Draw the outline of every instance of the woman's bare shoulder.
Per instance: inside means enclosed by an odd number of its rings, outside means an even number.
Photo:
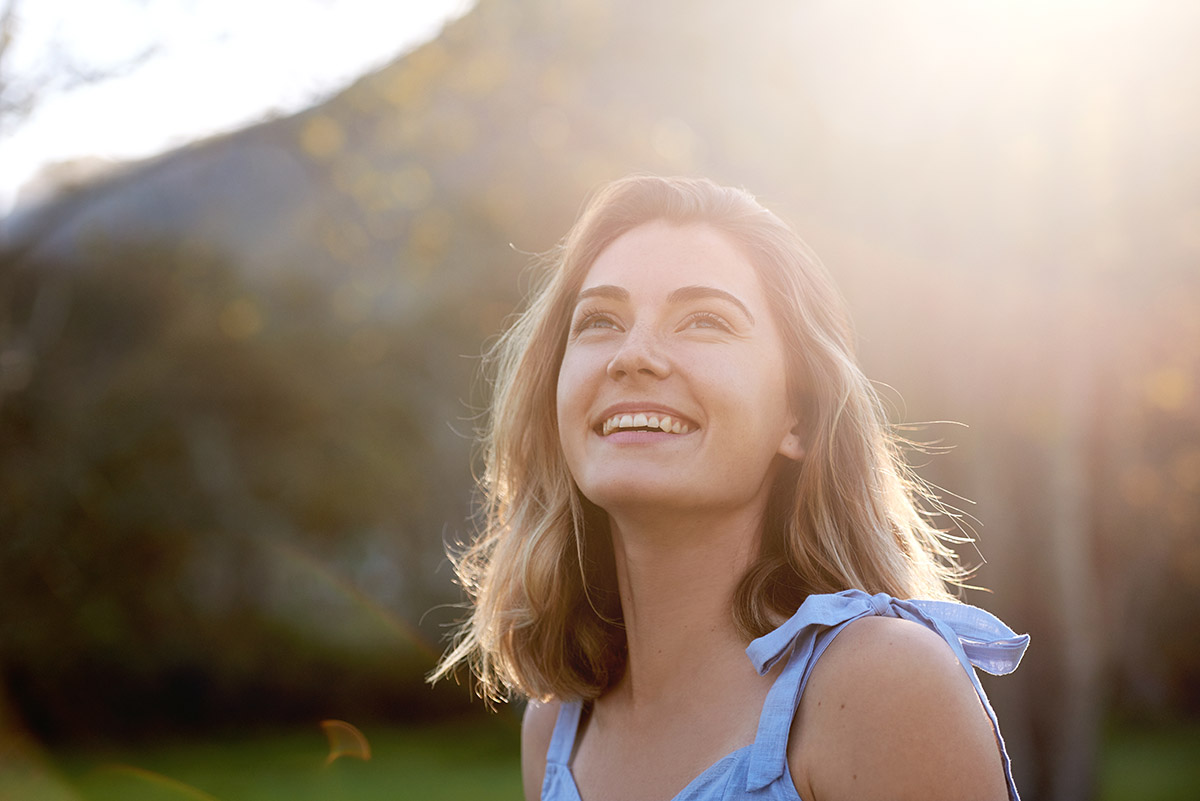
[[[545,770],[547,755],[558,713],[560,704],[554,701],[543,703],[531,700],[528,704],[523,717],[521,747],[522,778],[526,801],[537,801],[540,797]]]
[[[790,770],[802,797],[823,799],[856,798],[925,799],[1008,798],[999,748],[992,725],[971,681],[948,644],[935,632],[916,622],[874,615],[851,623],[838,635],[814,667],[794,722],[788,750]]]

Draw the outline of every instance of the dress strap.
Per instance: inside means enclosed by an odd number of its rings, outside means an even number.
[[[560,706],[552,736],[547,752],[547,763],[569,767],[570,760],[573,752],[582,709],[582,701],[563,701]]]
[[[784,658],[788,661],[768,693],[750,758],[746,789],[755,792],[785,774],[788,736],[803,691],[815,663],[845,626],[857,619],[872,615],[896,617],[915,621],[935,631],[949,644],[972,682],[992,722],[999,744],[1011,798],[1017,797],[1009,762],[1000,734],[997,719],[972,666],[996,675],[1011,673],[1017,666],[1029,642],[1029,635],[1017,635],[997,618],[982,609],[954,602],[898,600],[884,593],[871,595],[857,589],[838,593],[809,596],[794,616],[776,630],[751,642],[746,653],[762,676]]]

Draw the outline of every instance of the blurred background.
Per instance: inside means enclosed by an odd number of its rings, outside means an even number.
[[[474,432],[487,396],[478,358],[522,300],[530,255],[553,247],[597,184],[634,171],[702,175],[747,188],[796,227],[827,263],[852,305],[867,373],[883,384],[898,423],[929,423],[912,433],[946,452],[913,458],[979,535],[962,556],[980,569],[967,596],[1034,640],[1019,672],[986,685],[998,710],[1024,799],[1194,798],[1200,777],[1200,293],[1200,7],[1187,1],[819,2],[800,0],[517,0],[398,4],[395,14],[355,0],[241,4],[143,0],[46,8],[0,1],[0,654],[0,798],[518,798],[517,709],[485,714],[465,686],[423,684],[460,609],[444,547],[470,537]],[[324,763],[323,718],[352,721],[376,747],[373,761]]]

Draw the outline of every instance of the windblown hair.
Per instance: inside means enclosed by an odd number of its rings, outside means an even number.
[[[854,361],[852,331],[843,300],[819,260],[793,231],[746,192],[704,180],[634,176],[611,183],[598,192],[560,245],[545,258],[546,269],[529,305],[488,354],[495,374],[491,413],[482,437],[485,471],[481,480],[480,532],[474,542],[454,557],[457,573],[472,602],[470,614],[430,680],[438,680],[466,662],[476,674],[478,692],[490,701],[507,697],[512,690],[536,699],[589,699],[599,696],[623,674],[626,652],[607,517],[576,488],[562,452],[556,420],[556,387],[576,295],[598,254],[623,234],[650,221],[710,226],[733,241],[756,269],[782,338],[787,361],[789,399],[804,431],[806,456],[778,471],[765,516],[760,551],[735,592],[733,618],[746,640],[766,634],[795,611],[808,594],[857,589],[904,598],[951,598],[948,587],[965,577],[946,536],[932,525],[933,513],[944,511],[932,493],[909,469],[874,388]]]

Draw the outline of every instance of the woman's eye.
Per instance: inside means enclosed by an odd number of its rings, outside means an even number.
[[[683,328],[717,329],[715,330],[730,331],[733,329],[724,319],[718,315],[710,312],[697,312],[687,316]]]
[[[586,330],[593,329],[615,329],[617,326],[613,318],[606,314],[595,312],[590,312],[581,315],[573,327],[573,334],[578,334]]]

